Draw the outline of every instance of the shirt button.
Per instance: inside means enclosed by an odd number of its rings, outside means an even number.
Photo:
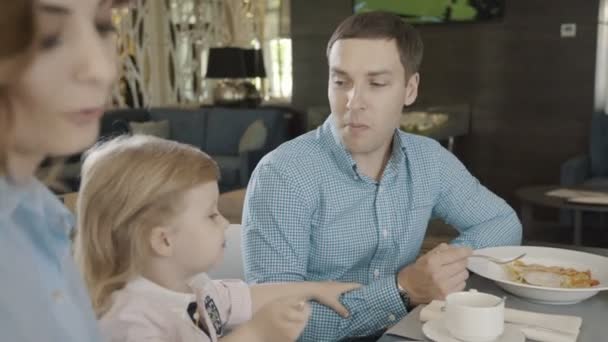
[[[396,320],[396,319],[395,315],[391,314],[389,314],[388,319],[388,320],[392,322]]]
[[[384,238],[388,238],[389,234],[388,230],[384,229],[386,230],[383,230],[383,236]]]
[[[377,269],[375,269],[373,273],[375,278],[377,279],[380,275],[380,271]]]
[[[54,290],[51,295],[54,301],[59,301],[63,298],[63,294],[61,290]]]

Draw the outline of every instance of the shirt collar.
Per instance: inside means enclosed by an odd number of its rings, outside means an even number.
[[[392,176],[398,173],[398,171],[402,169],[401,166],[404,164],[406,152],[406,145],[404,140],[398,129],[395,129],[393,137],[393,142],[391,156],[389,160],[385,169],[385,175]]]
[[[12,183],[7,177],[3,176],[0,179],[0,214],[3,216],[9,216],[18,206],[23,200],[26,195],[31,191],[32,183],[29,183],[25,185],[19,185]]]
[[[339,167],[348,175],[357,179],[360,178],[356,170],[356,163],[349,152],[344,147],[340,139],[339,134],[336,129],[333,120],[333,114],[331,114],[319,129],[319,133],[324,146],[329,146],[332,154],[336,160]]]
[[[147,297],[170,307],[181,310],[188,307],[190,303],[196,300],[194,293],[182,293],[167,289],[143,277],[137,277],[129,282],[124,288],[129,292],[139,294]]]
[[[43,184],[38,180],[34,178],[26,184],[20,185],[14,183],[5,177],[0,177],[0,215],[4,217],[9,217],[20,207],[24,208],[43,218],[57,222],[49,222],[49,227],[57,233],[68,236],[71,234],[75,226],[75,220],[73,215],[53,193]]]
[[[337,162],[339,167],[345,171],[349,175],[357,179],[361,177],[357,171],[357,166],[350,152],[346,150],[341,141],[333,121],[333,114],[331,114],[319,129],[319,134],[324,145],[329,146],[332,153]],[[398,129],[395,129],[393,137],[393,146],[390,158],[385,169],[384,175],[389,176],[396,174],[405,158],[405,143]]]

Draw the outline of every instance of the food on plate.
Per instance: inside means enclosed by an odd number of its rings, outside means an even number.
[[[599,285],[599,281],[593,278],[590,270],[580,271],[573,268],[568,268],[557,266],[548,266],[536,264],[527,264],[519,260],[517,260],[504,266],[510,280],[516,282],[526,284],[550,287],[569,288],[587,288]]]

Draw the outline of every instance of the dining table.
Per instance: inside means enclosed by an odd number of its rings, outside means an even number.
[[[492,281],[472,273],[467,283],[467,289],[475,289],[480,292],[490,293],[500,297],[507,296],[505,307],[540,313],[577,316],[582,318],[582,325],[577,342],[599,342],[608,341],[608,291],[601,291],[594,296],[577,304],[565,305],[553,305],[536,303],[506,292]],[[392,335],[390,328],[377,342],[420,341],[429,341],[422,332],[422,323],[420,319],[421,305],[413,310],[394,326],[398,328],[401,336]],[[561,246],[550,245],[550,247],[558,247],[581,251],[608,257],[608,249],[604,248],[577,246]]]

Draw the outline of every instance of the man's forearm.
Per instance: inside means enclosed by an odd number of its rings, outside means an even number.
[[[517,245],[521,244],[522,236],[522,226],[515,212],[510,208],[505,214],[497,216],[489,220],[479,224],[464,231],[452,242],[454,244],[465,245],[475,249],[496,246],[513,245]]]

